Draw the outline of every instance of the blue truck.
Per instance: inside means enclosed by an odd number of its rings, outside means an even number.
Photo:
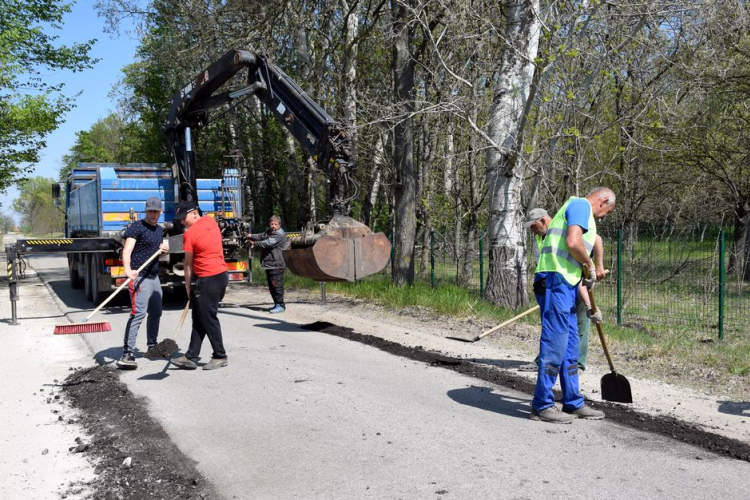
[[[65,187],[65,236],[72,251],[67,253],[70,282],[73,288],[83,288],[87,298],[98,304],[126,279],[121,259],[124,231],[132,223],[145,217],[144,204],[149,197],[156,196],[163,200],[164,211],[159,221],[172,236],[168,236],[170,252],[160,257],[160,278],[165,287],[183,283],[182,260],[182,234],[176,234],[172,223],[175,207],[179,200],[177,184],[171,168],[163,164],[147,164],[80,163],[69,174]],[[221,227],[230,281],[244,281],[248,271],[247,261],[236,254],[242,244],[236,224],[242,214],[241,181],[234,169],[225,169],[223,179],[197,179],[196,184],[200,208],[204,214],[215,217]]]

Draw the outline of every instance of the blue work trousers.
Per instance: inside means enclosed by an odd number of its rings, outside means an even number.
[[[546,283],[542,293],[536,293],[540,287],[535,287],[535,295],[540,308],[542,327],[540,343],[540,357],[537,381],[532,406],[534,410],[541,411],[554,405],[553,388],[559,375],[562,392],[563,409],[575,410],[583,406],[584,400],[579,391],[578,371],[579,339],[575,305],[578,292],[577,286],[570,286],[559,273],[548,272],[545,279]]]

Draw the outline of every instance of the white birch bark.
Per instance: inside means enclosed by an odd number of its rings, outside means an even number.
[[[534,60],[537,55],[541,24],[539,18],[539,0],[510,0],[507,6],[506,38],[495,88],[488,126],[488,137],[494,144],[487,152],[486,172],[488,185],[489,221],[488,233],[489,247],[489,271],[487,281],[486,298],[499,305],[515,309],[528,305],[528,299],[525,270],[526,266],[525,245],[523,226],[522,190],[524,177],[524,164],[519,159],[524,127],[532,97],[532,82],[535,69]]]

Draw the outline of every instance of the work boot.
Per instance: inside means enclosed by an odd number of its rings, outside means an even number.
[[[285,311],[285,307],[281,306],[282,305],[276,304],[269,312],[272,314],[281,313]]]
[[[212,358],[208,363],[203,366],[203,370],[213,370],[219,368],[228,366],[228,358]]]
[[[563,409],[564,412],[576,418],[584,419],[597,420],[605,419],[605,415],[603,411],[596,410],[585,404],[583,406],[577,409]]]
[[[133,353],[123,353],[120,359],[115,363],[119,368],[124,369],[133,370],[137,368],[137,364],[135,360],[135,357]]]
[[[575,417],[571,415],[562,412],[555,406],[553,406],[540,411],[532,409],[530,416],[530,419],[540,421],[559,424],[571,424]]]
[[[170,360],[171,363],[179,368],[189,370],[194,370],[197,368],[197,364],[193,361],[185,356]]]

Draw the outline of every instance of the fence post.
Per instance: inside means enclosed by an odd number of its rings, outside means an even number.
[[[435,286],[435,269],[434,246],[434,230],[430,228],[430,234],[429,232],[430,240],[430,267],[431,273],[430,277],[431,281],[431,285],[434,290]]]
[[[484,232],[480,230],[479,233],[479,267],[480,289],[480,297],[484,298],[484,269],[483,246]]]
[[[724,336],[724,309],[725,305],[724,302],[725,280],[725,234],[723,228],[720,230],[719,253],[719,305],[718,328],[718,336],[719,340],[723,340]]]
[[[622,272],[622,244],[623,234],[622,229],[618,229],[617,254],[617,324],[622,325]]]
[[[390,241],[391,245],[390,259],[391,267],[391,277],[393,277],[394,264],[395,244],[395,229],[392,228]]]

